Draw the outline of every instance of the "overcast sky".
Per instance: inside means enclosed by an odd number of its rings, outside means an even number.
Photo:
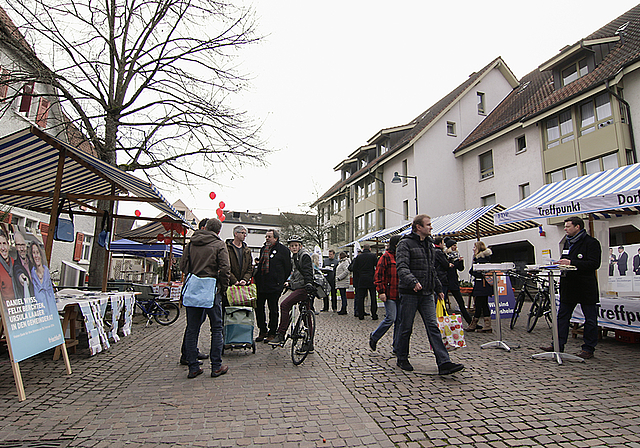
[[[201,218],[214,216],[220,200],[224,201],[228,210],[274,213],[298,211],[303,203],[311,202],[340,178],[332,168],[381,129],[406,124],[499,55],[519,79],[556,54],[562,47],[575,43],[636,5],[636,1],[552,1],[522,2],[490,0],[434,2],[422,0],[403,1],[353,0],[310,2],[295,0],[260,0],[253,3],[263,41],[241,53],[242,69],[253,77],[252,86],[237,103],[263,125],[263,136],[275,152],[268,157],[269,167],[244,169],[242,178],[222,177],[216,180],[222,185],[203,185],[198,192],[180,191],[163,192],[171,202],[180,198]],[[217,194],[215,201],[208,199],[211,191]]]

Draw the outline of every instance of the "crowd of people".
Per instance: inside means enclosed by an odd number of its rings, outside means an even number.
[[[457,250],[457,242],[451,238],[431,237],[431,218],[426,215],[418,215],[413,220],[410,234],[391,237],[386,250],[379,259],[367,243],[351,261],[346,252],[341,252],[338,260],[334,250],[321,264],[319,256],[304,249],[302,239],[295,235],[289,238],[286,245],[280,242],[280,234],[275,228],[266,232],[265,243],[256,262],[252,263],[251,252],[245,242],[247,229],[240,225],[233,229],[234,238],[223,242],[218,236],[222,223],[215,218],[203,221],[199,230],[194,233],[181,261],[181,268],[185,274],[217,278],[218,290],[213,309],[187,309],[187,320],[181,362],[189,366],[189,379],[202,374],[201,361],[211,357],[212,377],[225,374],[229,368],[222,364],[222,319],[226,298],[225,291],[229,285],[246,285],[255,281],[257,291],[256,318],[259,333],[255,341],[281,345],[285,342],[291,308],[302,300],[312,300],[319,289],[318,275],[328,284],[326,294],[322,295],[323,313],[332,310],[339,315],[347,315],[347,291],[352,275],[355,292],[353,315],[362,321],[368,315],[373,321],[378,319],[378,298],[384,305],[385,317],[369,336],[369,347],[375,351],[381,338],[393,327],[392,349],[400,369],[412,371],[413,367],[408,360],[410,341],[416,312],[420,314],[441,376],[463,370],[463,365],[452,361],[444,345],[437,322],[436,302],[451,294],[457,302],[460,313],[468,325],[466,331],[492,332],[488,298],[493,295],[492,279],[487,274],[473,269],[473,265],[491,262],[492,251],[481,240],[474,243],[472,265],[467,267],[474,280],[475,313],[472,317],[466,308],[460,289],[459,273],[465,270],[464,260]],[[567,240],[559,263],[574,266],[577,274],[568,270],[560,284],[563,299],[558,316],[562,350],[568,333],[568,318],[577,303],[581,303],[587,320],[585,327],[585,343],[579,357],[592,358],[596,343],[592,329],[594,325],[592,307],[597,295],[597,282],[595,272],[599,266],[599,243],[584,233],[584,223],[580,218],[572,217],[565,221]],[[197,347],[197,336],[206,316],[211,320],[211,350],[209,354],[200,353]],[[367,296],[370,304],[369,313],[364,310]],[[0,254],[2,254],[2,235],[0,235]],[[342,300],[338,311],[338,293]]]

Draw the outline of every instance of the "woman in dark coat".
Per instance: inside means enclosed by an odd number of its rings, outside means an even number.
[[[493,285],[487,280],[491,277],[487,277],[484,272],[478,271],[474,271],[472,266],[469,272],[474,278],[474,287],[472,293],[475,299],[475,312],[471,323],[466,331],[475,331],[477,327],[480,332],[492,333],[491,324],[491,315],[488,303],[488,297],[493,295]],[[473,264],[490,263],[492,252],[482,241],[477,241],[474,245],[474,255]],[[484,316],[484,327],[481,329],[477,326],[480,316]]]

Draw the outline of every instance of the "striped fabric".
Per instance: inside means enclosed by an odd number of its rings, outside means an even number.
[[[637,213],[640,208],[640,164],[633,164],[545,185],[530,196],[502,212],[495,214],[495,222],[499,224],[516,222],[525,219],[534,219],[590,213],[597,213],[599,217],[619,216],[631,213]]]
[[[148,202],[174,219],[187,223],[179,212],[171,206],[155,186],[104,162],[81,150],[68,145],[36,128],[31,127],[4,137],[0,139],[0,188],[5,191],[0,194],[0,203],[41,212],[50,211],[52,207],[52,200],[60,151],[65,148],[67,152],[64,164],[61,193],[89,195],[110,195],[113,183],[117,194],[138,197],[141,202]],[[40,194],[40,196],[30,195],[21,195],[20,192]],[[17,192],[8,194],[7,190]]]

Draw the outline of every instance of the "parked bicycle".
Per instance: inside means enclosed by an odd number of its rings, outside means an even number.
[[[538,290],[538,285],[539,279],[536,275],[529,273],[524,273],[512,271],[507,274],[512,278],[512,284],[514,279],[522,280],[522,286],[516,299],[513,312],[510,323],[510,329],[514,329],[517,321],[522,311],[525,300],[534,301],[534,294],[531,293]]]
[[[548,326],[550,329],[552,324],[551,307],[549,288],[549,280],[542,280],[539,285],[539,288],[533,299],[532,304],[528,316],[526,329],[529,333],[533,331],[539,318],[544,316]],[[555,288],[555,281],[554,286]]]
[[[152,317],[158,324],[166,326],[172,324],[178,319],[180,312],[178,305],[170,300],[163,300],[156,298],[152,298],[140,299],[136,298],[136,305],[147,319],[146,327],[150,324]]]
[[[300,365],[306,358],[312,349],[313,345],[315,330],[315,313],[311,306],[313,296],[309,295],[307,300],[303,300],[291,309],[291,314],[289,334],[286,335],[285,339],[279,346],[283,347],[290,338],[292,342],[291,349],[291,358],[294,365]],[[276,347],[279,345],[274,345],[271,347]]]

